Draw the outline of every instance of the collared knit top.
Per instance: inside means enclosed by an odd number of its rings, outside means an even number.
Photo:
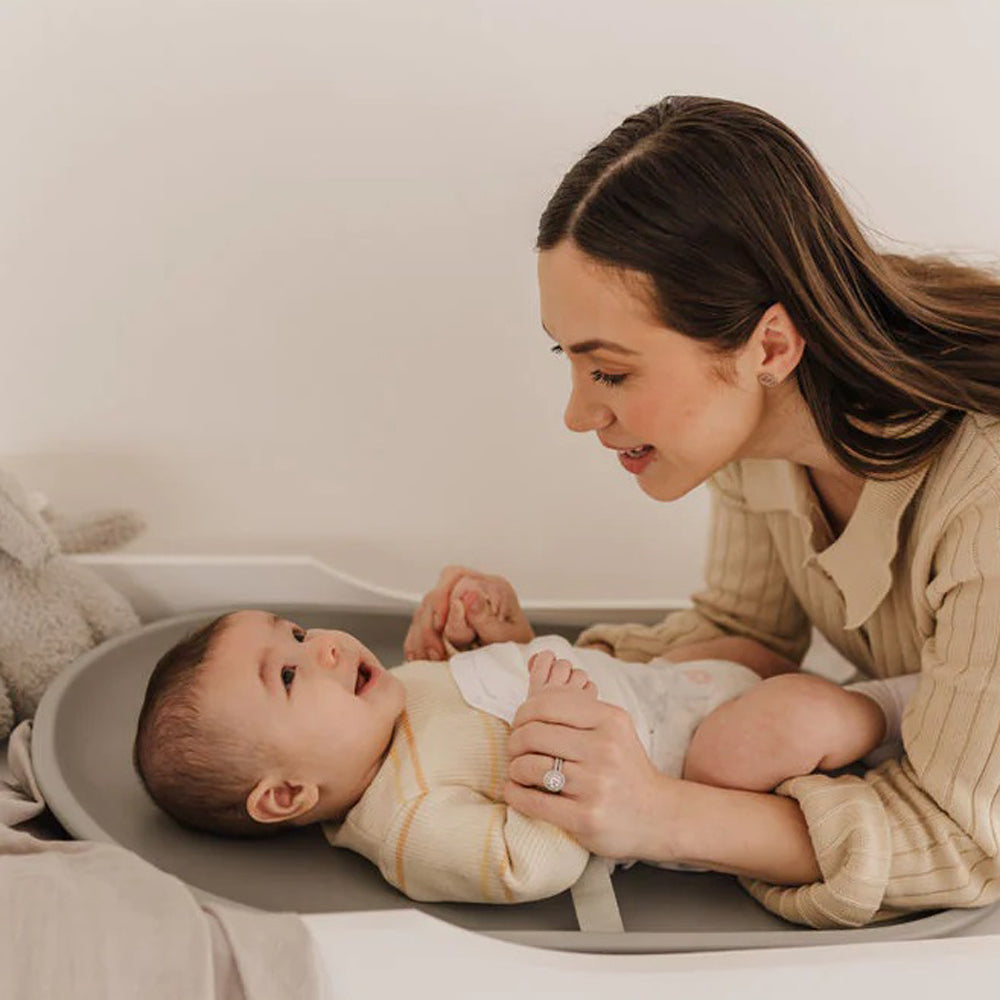
[[[713,515],[705,588],[693,597],[693,608],[674,612],[658,625],[597,625],[585,631],[577,642],[606,641],[621,660],[645,661],[679,645],[727,635],[748,636],[799,662],[815,626],[840,653],[871,677],[889,677],[919,672],[922,679],[901,724],[905,754],[860,776],[809,775],[784,781],[775,791],[797,800],[805,818],[824,880],[792,888],[744,878],[746,889],[769,909],[788,920],[820,928],[859,926],[921,909],[981,906],[1000,897],[1000,419],[970,414],[935,460],[900,480],[866,481],[852,517],[839,537],[834,538],[803,466],[779,460],[742,460],[725,467],[712,479]]]

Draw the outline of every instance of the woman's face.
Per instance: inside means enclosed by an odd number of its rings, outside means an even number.
[[[543,326],[572,365],[572,387],[564,418],[571,431],[594,431],[650,497],[660,500],[678,499],[730,461],[751,455],[764,410],[764,391],[756,380],[763,352],[756,337],[724,360],[694,340],[657,323],[628,277],[595,263],[567,239],[552,249],[540,253],[538,268]]]

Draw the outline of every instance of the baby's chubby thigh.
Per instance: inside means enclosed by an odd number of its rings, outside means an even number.
[[[701,722],[694,734],[685,761],[684,778],[721,787],[768,791],[789,777],[844,766],[866,753],[880,741],[884,720],[875,702],[820,677],[799,672],[766,678],[741,695],[718,706]]]

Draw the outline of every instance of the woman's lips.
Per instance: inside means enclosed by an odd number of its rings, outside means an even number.
[[[640,448],[618,452],[620,462],[625,469],[633,474],[639,474],[648,466],[655,456],[655,449],[650,445],[645,445]]]

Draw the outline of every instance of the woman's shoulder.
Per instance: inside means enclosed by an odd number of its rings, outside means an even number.
[[[978,447],[985,454],[991,454],[999,467],[1000,465],[1000,416],[980,413],[971,413],[965,418],[960,426],[957,436],[966,438],[970,446]]]
[[[923,492],[925,504],[953,509],[971,504],[1000,503],[1000,417],[979,413],[970,413],[965,417],[948,442],[930,463]]]

